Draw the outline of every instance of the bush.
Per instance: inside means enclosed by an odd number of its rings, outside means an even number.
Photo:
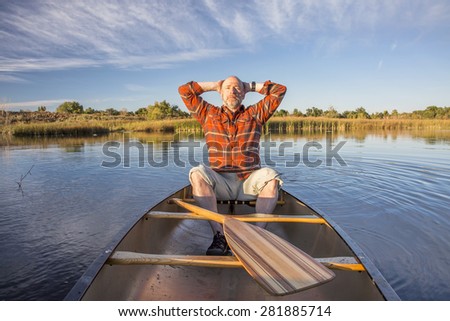
[[[83,106],[77,102],[75,101],[71,101],[73,102],[65,102],[57,107],[56,112],[59,113],[65,113],[78,114],[82,114],[83,112]]]

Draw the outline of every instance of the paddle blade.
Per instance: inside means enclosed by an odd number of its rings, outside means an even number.
[[[226,219],[224,223],[224,231],[228,244],[236,256],[250,275],[268,292],[274,295],[287,295],[319,285],[329,281],[334,278],[335,274],[308,255],[293,245],[274,234],[257,226],[241,222],[234,219]]]

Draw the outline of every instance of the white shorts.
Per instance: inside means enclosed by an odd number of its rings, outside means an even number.
[[[281,187],[283,183],[278,172],[271,168],[263,168],[253,171],[248,178],[244,180],[239,179],[236,173],[217,172],[203,165],[200,165],[191,169],[189,174],[189,178],[192,184],[191,175],[193,172],[197,172],[201,174],[202,178],[212,187],[216,195],[217,200],[235,200],[244,201],[255,200],[258,195],[267,184],[270,181],[274,179],[278,180],[278,186]]]

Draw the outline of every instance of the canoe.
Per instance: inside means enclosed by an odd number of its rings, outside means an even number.
[[[238,259],[234,256],[224,256],[212,257],[204,254],[212,239],[211,228],[205,218],[187,211],[169,200],[177,198],[194,203],[190,186],[186,186],[150,209],[113,241],[90,266],[67,295],[65,300],[108,300],[112,301],[125,300],[204,300],[290,300],[318,300],[322,301],[341,300],[399,300],[398,296],[376,267],[348,235],[328,217],[304,203],[286,191],[281,190],[277,207],[272,215],[262,214],[254,214],[254,202],[221,202],[218,206],[219,212],[247,222],[266,221],[268,230],[297,247],[334,272],[336,276],[331,281],[299,292],[283,296],[274,296],[267,292],[247,273]]]

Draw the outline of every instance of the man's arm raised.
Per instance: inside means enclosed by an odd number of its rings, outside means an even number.
[[[272,115],[278,107],[283,99],[286,92],[286,87],[283,85],[271,82],[272,81],[267,81],[264,83],[257,83],[255,87],[255,91],[266,96],[255,104],[249,107],[254,111],[261,123],[265,123]]]
[[[202,89],[205,92],[211,91],[215,91],[220,92],[221,84],[223,83],[222,79],[221,81],[213,82],[198,82],[198,84]]]
[[[215,91],[220,93],[220,89],[223,82],[223,80],[218,81],[206,82],[199,82],[191,81],[185,84],[180,86],[178,90],[181,97],[186,106],[191,113],[202,125],[205,120],[207,113],[210,107],[216,107],[203,100],[201,96],[202,92]]]
[[[264,84],[265,83],[255,83],[255,87],[253,91],[252,88],[252,83],[244,82],[243,82],[245,93],[252,92],[259,92],[263,88]]]

